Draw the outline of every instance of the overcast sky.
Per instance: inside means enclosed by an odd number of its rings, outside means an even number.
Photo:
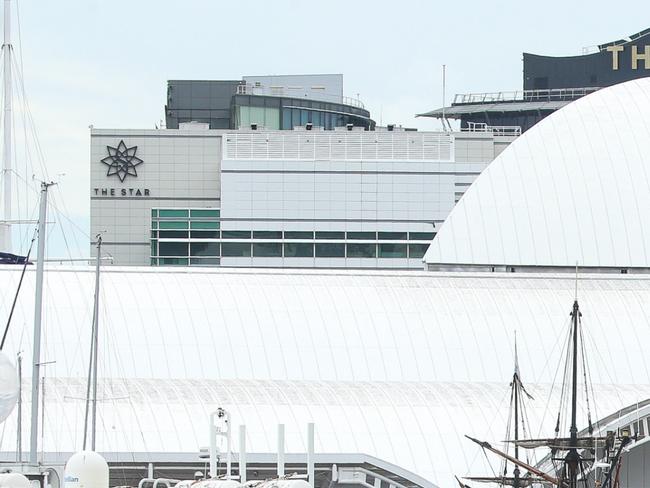
[[[242,75],[344,73],[344,92],[351,97],[358,93],[375,120],[425,129],[438,129],[438,121],[414,118],[414,114],[441,106],[441,64],[447,64],[447,100],[455,93],[522,89],[522,52],[556,55],[580,55],[583,48],[627,36],[650,26],[650,2],[512,1],[375,1],[203,0],[127,0],[21,1],[17,4],[20,20],[17,24],[15,0],[13,38],[18,63],[24,66],[25,89],[50,177],[60,181],[53,198],[75,225],[67,224],[69,251],[59,236],[53,236],[50,255],[88,255],[89,179],[89,161],[89,124],[102,128],[152,128],[163,116],[167,79],[239,79]],[[22,177],[41,176],[18,151],[17,168]],[[20,144],[22,120],[17,114],[15,121]],[[59,223],[67,217],[57,215]],[[34,207],[29,201],[22,207]]]

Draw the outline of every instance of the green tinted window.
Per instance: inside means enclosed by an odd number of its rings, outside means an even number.
[[[219,229],[220,227],[220,223],[218,222],[200,221],[191,221],[190,225],[191,229]]]
[[[284,243],[284,257],[313,257],[314,253],[314,245],[311,243]]]
[[[221,249],[223,257],[247,257],[251,256],[251,244],[249,243],[226,242],[222,244],[222,249]]]
[[[159,242],[159,256],[188,256],[188,246],[187,242]]]
[[[162,229],[187,229],[188,227],[188,222],[176,221],[163,221],[159,222],[159,228]]]
[[[341,243],[318,243],[315,248],[317,257],[345,257],[345,244]]]
[[[157,242],[156,240],[152,240],[151,243],[151,256],[156,256],[158,255],[157,250]]]
[[[158,227],[158,223],[157,221],[153,221],[152,224],[152,229],[157,229]]]
[[[379,257],[384,258],[407,258],[407,248],[406,244],[387,244],[379,244]]]
[[[187,238],[188,236],[188,231],[184,230],[163,230],[159,231],[159,237],[162,238]]]
[[[332,231],[317,231],[316,234],[316,239],[343,239],[345,238],[345,234],[344,232]]]
[[[285,231],[284,234],[284,238],[287,239],[313,239],[314,237],[314,233],[310,231]]]
[[[220,244],[217,242],[191,242],[190,245],[190,256],[219,256],[220,252]]]
[[[220,259],[213,257],[209,258],[203,257],[191,257],[190,260],[190,266],[216,266],[220,264]]]
[[[219,237],[219,231],[209,231],[203,230],[199,231],[194,230],[190,231],[190,238],[205,239],[218,239]]]
[[[376,244],[358,244],[348,243],[347,246],[347,257],[376,258]]]
[[[193,209],[189,211],[192,218],[220,218],[220,209]]]
[[[153,217],[157,217],[158,215],[158,210],[156,209],[151,209],[151,216]]]
[[[374,232],[347,232],[347,239],[352,240],[375,240],[376,238],[376,233]]]
[[[188,264],[188,258],[171,258],[167,257],[169,258],[161,258],[158,260],[160,265],[182,265],[187,266]]]
[[[253,238],[256,239],[282,239],[282,232],[280,231],[253,231]]]
[[[379,232],[379,240],[406,240],[407,236],[407,232]]]
[[[225,239],[250,239],[251,237],[251,233],[252,232],[248,231],[223,230],[222,233],[222,238]]]
[[[183,217],[187,218],[188,216],[188,210],[186,209],[159,209],[159,217],[162,218]]]
[[[422,258],[426,252],[427,249],[429,245],[427,244],[409,244],[408,249],[409,247],[409,258]]]
[[[429,241],[431,240],[435,237],[435,233],[431,232],[410,232],[409,235],[409,239],[412,240],[425,240]]]
[[[253,243],[253,256],[258,257],[282,257],[282,244],[278,242],[279,243]]]

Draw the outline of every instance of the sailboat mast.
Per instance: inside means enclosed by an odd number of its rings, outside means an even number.
[[[519,437],[518,433],[519,413],[518,409],[519,405],[519,400],[518,395],[519,385],[518,383],[519,379],[516,369],[513,377],[514,399],[514,425],[515,423],[514,438],[515,442],[514,446],[514,454],[516,459],[519,459],[519,448],[518,443]],[[516,464],[513,472],[514,476],[514,488],[519,488],[519,478],[520,472],[519,468]]]
[[[100,280],[101,247],[102,243],[102,236],[98,234],[97,239],[96,281],[95,284],[94,311],[93,338],[94,338],[93,349],[93,388],[92,411],[91,449],[95,452],[96,446],[96,425],[97,403],[97,384],[98,362],[98,338],[99,316],[99,302]]]
[[[54,183],[49,183],[41,182],[41,194],[38,229],[38,250],[36,276],[35,291],[34,329],[33,340],[33,354],[32,358],[33,364],[32,372],[31,413],[30,452],[29,463],[37,466],[38,440],[39,395],[41,356],[41,328],[42,306],[43,282],[45,251],[47,206],[47,196],[48,188]]]
[[[11,65],[12,55],[11,32],[11,0],[4,0],[4,36],[2,48],[3,54],[4,84],[3,88],[4,100],[4,112],[3,122],[4,126],[3,167],[4,187],[3,218],[5,221],[0,227],[1,232],[0,235],[0,249],[8,252],[12,251],[11,225],[12,211],[12,143],[12,76]]]

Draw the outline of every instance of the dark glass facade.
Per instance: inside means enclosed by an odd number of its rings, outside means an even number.
[[[357,106],[305,98],[296,98],[266,95],[247,95],[237,94],[237,87],[243,82],[239,81],[221,81],[182,80],[168,82],[166,112],[166,127],[171,129],[178,128],[180,123],[193,122],[208,123],[211,129],[227,129],[250,128],[251,124],[256,124],[260,128],[275,130],[289,130],[297,126],[304,126],[309,123],[316,127],[322,127],[328,130],[350,124],[370,130],[374,129],[375,123],[370,117],[370,112]]]

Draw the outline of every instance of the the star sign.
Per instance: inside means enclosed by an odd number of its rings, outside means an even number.
[[[108,167],[107,176],[117,175],[121,182],[123,182],[127,175],[137,177],[136,167],[144,161],[136,156],[137,146],[127,148],[123,140],[121,140],[117,147],[118,148],[107,146],[108,156],[100,161]]]

